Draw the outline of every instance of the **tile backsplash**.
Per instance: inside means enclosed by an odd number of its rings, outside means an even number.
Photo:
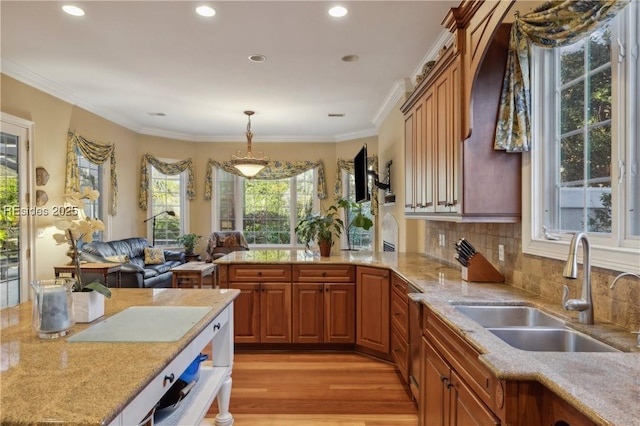
[[[562,298],[562,288],[565,283],[570,289],[570,298],[576,298],[580,296],[582,285],[582,265],[579,269],[580,274],[576,281],[562,277],[564,261],[523,254],[521,246],[521,224],[492,224],[482,223],[466,224],[432,221],[426,221],[425,240],[425,250],[427,255],[456,267],[461,268],[454,258],[455,250],[454,243],[464,237],[480,252],[506,277],[506,283],[538,295],[550,302],[560,305]],[[640,280],[633,277],[626,277],[618,281],[614,289],[609,289],[610,284],[619,272],[600,268],[592,267],[592,292],[596,322],[610,322],[633,331],[640,331]],[[499,261],[498,244],[504,245],[504,262]],[[439,237],[442,233],[445,239],[445,246],[439,246]]]

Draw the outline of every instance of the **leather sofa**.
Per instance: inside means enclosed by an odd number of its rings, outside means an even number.
[[[184,252],[164,250],[165,263],[149,265],[145,264],[145,256],[144,249],[151,246],[145,238],[128,238],[106,242],[97,242],[87,243],[82,246],[80,261],[107,263],[111,261],[106,258],[121,255],[127,255],[129,263],[122,263],[121,276],[121,287],[128,288],[166,288],[172,286],[172,274],[169,270],[186,262]],[[97,276],[93,277],[83,274],[83,280],[101,278]]]

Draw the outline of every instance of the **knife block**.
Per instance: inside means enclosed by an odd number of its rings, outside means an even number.
[[[477,253],[468,260],[468,267],[462,267],[462,280],[470,282],[505,282],[505,277],[500,272],[496,270],[490,262],[480,253]]]

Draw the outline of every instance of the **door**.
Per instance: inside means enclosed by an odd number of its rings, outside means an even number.
[[[36,212],[29,207],[35,208],[34,170],[30,146],[33,142],[34,123],[2,113],[1,117],[0,140],[0,308],[15,305],[28,299],[28,282],[35,278],[33,258],[30,248],[35,247],[34,237]]]
[[[355,343],[355,285],[352,283],[324,283],[325,337],[325,343]]]
[[[324,318],[323,309],[323,287],[322,283],[293,283],[293,339],[294,343],[323,343]]]
[[[388,270],[358,266],[357,271],[357,294],[356,298],[357,308],[356,318],[357,330],[356,336],[357,344],[389,355],[390,339],[390,282]]]
[[[260,296],[259,290],[261,284],[255,283],[231,283],[230,287],[235,288],[240,290],[240,295],[234,300],[234,331],[236,343],[258,343],[260,340]]]

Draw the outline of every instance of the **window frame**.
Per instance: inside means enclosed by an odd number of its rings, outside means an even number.
[[[628,235],[630,216],[626,205],[629,199],[630,159],[634,159],[633,140],[637,142],[640,131],[637,120],[630,120],[634,115],[640,119],[640,109],[637,98],[627,94],[637,93],[638,85],[631,76],[640,76],[640,62],[637,43],[639,18],[639,7],[633,2],[616,18],[620,21],[612,30],[612,121],[611,125],[612,139],[611,156],[612,226],[611,235],[607,236],[590,233],[592,265],[613,270],[640,273],[640,236]],[[544,97],[555,99],[554,88],[550,86],[549,76],[554,74],[549,58],[554,55],[552,51],[537,48],[531,56],[532,86],[532,137],[535,147],[529,152],[523,153],[522,184],[522,253],[561,260],[566,260],[572,233],[557,234],[558,240],[549,240],[544,237],[545,211],[544,203],[535,200],[543,200],[549,184],[544,168],[549,145],[543,142],[555,131],[544,124],[543,116],[550,108],[541,101]],[[615,42],[619,37],[621,30],[626,31],[624,43],[627,58],[621,63],[615,59],[621,54],[620,46]],[[623,160],[627,171],[619,166]],[[626,86],[619,87],[623,80]],[[621,180],[621,173],[626,174]],[[583,256],[580,249],[579,257]],[[545,90],[535,90],[541,87]]]
[[[212,185],[214,194],[211,198],[211,229],[215,232],[220,232],[219,221],[220,223],[220,192],[218,189],[220,172],[224,170],[215,166],[212,175]],[[304,248],[304,243],[299,242],[294,230],[297,222],[294,208],[290,215],[290,228],[293,241],[289,244],[275,245],[277,244],[260,244],[250,243],[251,247],[259,249],[295,249]],[[315,166],[312,170],[313,194],[313,211],[317,211],[320,206],[320,201],[317,196],[317,186],[318,170]],[[243,218],[244,204],[244,197],[235,196],[235,200],[236,222],[244,226]],[[234,176],[234,193],[239,194],[244,190],[243,180],[248,178],[230,173]],[[297,204],[297,194],[292,184],[289,187],[293,206]],[[295,180],[296,176],[285,179]]]
[[[112,220],[108,207],[109,206],[110,182],[109,168],[105,167],[105,163],[99,164],[93,163],[86,158],[79,149],[77,149],[78,165],[78,169],[83,168],[80,164],[83,160],[98,168],[98,187],[94,189],[99,190],[100,196],[97,201],[98,203],[99,218],[105,225],[105,229],[99,233],[103,236],[100,240],[93,239],[93,241],[111,241],[111,226]],[[79,190],[82,191],[82,185],[81,183]]]
[[[372,215],[369,217],[373,222],[373,226],[368,230],[361,230],[355,232],[364,233],[370,233],[371,247],[355,246],[352,241],[352,250],[373,251],[376,246],[376,216]],[[354,175],[343,169],[341,174],[342,184],[342,198],[349,198],[349,177]],[[346,237],[341,237],[341,249],[345,250],[348,249],[348,245]],[[346,212],[342,208],[340,214],[345,224],[347,223]],[[368,190],[372,189],[372,180],[371,176],[368,176]],[[371,200],[368,201],[370,207]],[[378,189],[374,186],[374,190]]]
[[[183,235],[189,232],[190,228],[190,224],[189,217],[190,213],[187,192],[188,170],[184,170],[178,174],[180,182],[180,211],[176,212],[180,227],[179,235]],[[149,175],[150,177],[148,206],[150,206],[149,217],[153,217],[153,178],[154,170],[160,173],[162,173],[150,164]],[[152,243],[153,239],[153,220],[149,220],[146,224],[146,228],[147,240]],[[182,245],[177,243],[174,245],[163,245],[157,246],[166,249],[183,249]],[[159,161],[170,163],[181,161],[177,159],[158,158]],[[177,176],[175,175],[168,175],[162,174],[166,176]]]

